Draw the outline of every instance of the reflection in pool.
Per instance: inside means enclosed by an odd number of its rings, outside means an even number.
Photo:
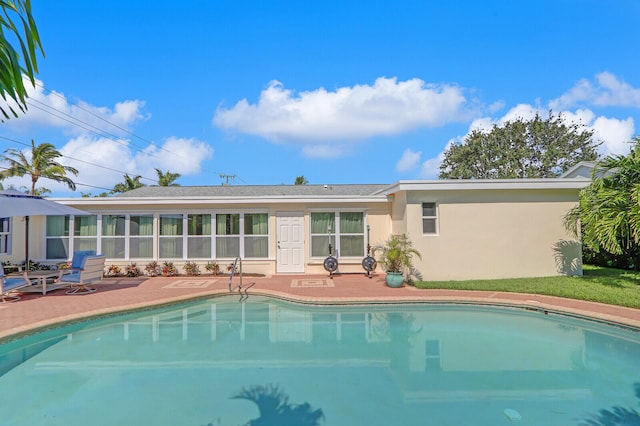
[[[309,426],[314,425],[497,425],[518,421],[522,425],[606,424],[603,415],[625,412],[631,425],[640,399],[635,394],[640,382],[640,332],[571,318],[515,309],[443,305],[311,306],[253,297],[239,304],[236,297],[224,297],[156,310],[151,310],[59,328],[0,346],[0,390],[3,396],[3,425],[223,425]]]

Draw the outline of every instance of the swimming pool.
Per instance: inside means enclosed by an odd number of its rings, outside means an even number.
[[[0,346],[0,389],[3,407],[0,420],[2,425],[239,425],[248,424],[277,426],[334,425],[493,425],[500,424],[544,425],[598,424],[601,410],[633,416],[640,399],[640,332],[584,320],[517,309],[455,305],[310,306],[253,296],[240,304],[234,295],[158,309],[145,311],[53,329]]]

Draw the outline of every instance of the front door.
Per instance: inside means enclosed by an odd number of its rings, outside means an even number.
[[[277,212],[276,216],[277,224],[277,258],[276,273],[304,273],[304,216],[303,212]]]

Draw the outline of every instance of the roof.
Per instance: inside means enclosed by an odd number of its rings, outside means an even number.
[[[371,196],[389,185],[385,184],[339,184],[337,185],[253,185],[237,186],[233,185],[217,186],[146,186],[119,194],[116,198],[179,197],[209,197],[213,198],[228,197],[250,198],[255,197],[300,197],[347,196]]]
[[[156,205],[179,204],[183,206],[223,205],[240,204],[251,205],[269,203],[281,204],[302,203],[310,205],[322,205],[328,203],[390,203],[388,196],[400,191],[485,190],[579,190],[588,185],[590,181],[583,179],[561,178],[549,178],[547,179],[500,179],[478,180],[459,179],[451,180],[421,180],[399,181],[393,184],[346,184],[324,185],[246,185],[196,186],[147,186],[109,197],[102,197],[62,199],[56,201],[90,210],[100,207],[128,205],[142,207],[151,207]]]

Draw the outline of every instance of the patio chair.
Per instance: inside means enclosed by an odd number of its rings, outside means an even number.
[[[61,275],[55,284],[68,284],[70,288],[67,292],[67,294],[85,294],[95,292],[96,288],[88,287],[89,284],[102,280],[104,272],[104,266],[106,257],[101,255],[87,255],[83,257],[82,262],[79,268],[72,268],[71,273]]]
[[[78,251],[74,251],[70,266],[64,269],[60,269],[58,277],[52,281],[56,282],[60,281],[63,277],[65,275],[71,274],[77,272],[81,269],[84,258],[88,256],[95,256],[96,254],[95,250],[82,250]]]
[[[66,270],[70,272],[70,273],[81,268],[83,263],[84,258],[88,256],[95,256],[96,254],[95,250],[83,250],[81,251],[74,251],[70,267]]]
[[[23,275],[19,277],[7,277],[4,272],[4,269],[0,263],[0,303],[11,302],[19,300],[20,296],[15,295],[10,295],[10,293],[16,290],[32,285],[32,282],[28,279],[26,271],[23,271]]]

